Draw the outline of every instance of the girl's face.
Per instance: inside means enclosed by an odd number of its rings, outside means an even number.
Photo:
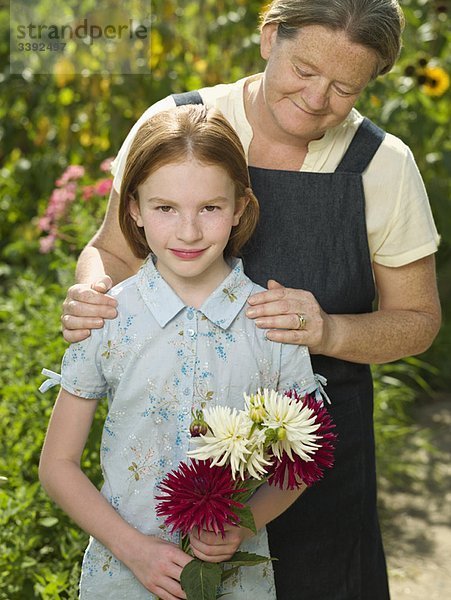
[[[279,133],[309,141],[322,137],[327,130],[343,122],[353,107],[361,92],[369,82],[377,67],[378,62],[376,52],[361,45],[351,42],[343,31],[335,31],[319,25],[311,25],[303,27],[294,39],[277,39],[277,26],[270,24],[263,28],[261,39],[261,55],[267,62],[264,77],[264,93],[265,107]]]
[[[246,205],[245,198],[236,200],[234,183],[225,170],[218,166],[203,164],[191,157],[179,163],[165,165],[152,173],[138,188],[139,201],[133,201],[130,205],[130,214],[139,227],[143,227],[148,244],[157,259],[157,266],[160,273],[169,284],[177,291],[193,284],[203,286],[210,294],[229,273],[230,269],[224,259],[223,253],[229,239],[232,227],[237,225]]]

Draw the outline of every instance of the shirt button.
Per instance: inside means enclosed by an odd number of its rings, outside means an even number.
[[[185,388],[183,393],[184,393],[185,396],[188,396],[190,394],[190,390],[189,388]]]
[[[188,329],[187,332],[188,334],[191,338],[195,336],[195,331],[192,329]]]
[[[192,320],[194,317],[194,312],[192,310],[188,310],[187,314],[187,318],[190,320]]]

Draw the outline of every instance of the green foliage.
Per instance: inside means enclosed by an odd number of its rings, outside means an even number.
[[[40,487],[37,472],[40,451],[55,395],[50,392],[44,395],[36,391],[44,379],[40,373],[43,366],[58,371],[65,344],[60,334],[59,317],[64,287],[43,277],[37,279],[35,270],[27,270],[12,284],[0,309],[0,350],[3,365],[0,374],[0,474],[8,479],[0,489],[0,600],[19,600],[36,598],[76,598],[76,593],[81,553],[87,543],[87,536],[76,527],[64,513],[55,507]],[[105,412],[102,408],[98,413],[89,443],[83,458],[84,468],[92,480],[99,484],[101,480],[98,452],[98,440]],[[54,279],[66,282],[72,275],[74,262],[70,271],[54,272]]]
[[[0,384],[0,600],[75,599],[81,555],[88,539],[47,497],[37,482],[38,457],[56,393],[41,394],[36,390],[44,378],[39,374],[43,366],[58,371],[65,345],[60,334],[59,316],[66,288],[73,282],[76,256],[100,223],[106,205],[104,194],[83,201],[83,190],[106,176],[98,169],[104,159],[115,154],[133,123],[150,104],[171,93],[234,80],[262,69],[258,46],[257,15],[263,3],[255,0],[152,0],[153,16],[149,75],[77,75],[58,72],[54,75],[9,74],[9,14],[0,8],[0,141],[1,210],[0,231],[0,276],[3,290],[0,308],[0,350],[2,358]],[[404,473],[397,457],[406,435],[412,435],[410,409],[418,390],[447,389],[451,381],[449,363],[451,332],[451,233],[449,173],[451,169],[451,145],[449,137],[450,105],[449,90],[441,95],[427,95],[432,91],[418,80],[428,67],[451,71],[449,45],[451,33],[446,12],[439,12],[440,1],[404,0],[407,22],[404,50],[393,73],[377,80],[362,96],[358,109],[384,128],[400,137],[411,147],[424,178],[442,238],[442,246],[438,256],[440,289],[444,306],[445,325],[434,347],[422,358],[374,368],[376,392],[375,413],[379,465],[384,477],[398,478]],[[53,249],[44,255],[39,251],[48,232],[39,231],[39,220],[45,215],[55,183],[68,165],[83,165],[86,172],[76,183],[75,199],[68,204],[56,224],[58,233]],[[97,486],[101,483],[98,448],[105,407],[100,408],[83,459],[83,467]]]

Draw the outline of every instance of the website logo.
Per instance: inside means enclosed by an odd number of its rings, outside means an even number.
[[[151,49],[151,24],[150,1],[138,0],[86,0],[82,2],[74,0],[10,0],[10,65],[12,73],[25,74],[83,74],[87,75],[96,73],[113,74],[148,73],[150,69]]]

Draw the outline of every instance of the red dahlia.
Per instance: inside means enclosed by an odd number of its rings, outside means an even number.
[[[224,528],[225,524],[238,525],[239,519],[233,509],[245,507],[242,503],[234,500],[235,496],[243,492],[240,482],[234,481],[231,470],[229,466],[211,466],[211,461],[191,460],[190,464],[181,463],[177,469],[168,474],[158,487],[165,495],[155,497],[159,502],[156,509],[157,515],[164,518],[166,524],[172,532],[179,531],[185,536],[195,528],[208,530],[224,536]]]
[[[335,427],[330,415],[326,408],[316,400],[314,394],[301,397],[293,390],[289,390],[285,395],[303,403],[303,405],[314,411],[316,416],[315,420],[320,426],[314,433],[319,437],[314,442],[320,447],[311,455],[312,461],[302,460],[298,455],[293,454],[294,461],[284,452],[280,460],[275,457],[271,474],[269,480],[269,485],[277,485],[282,489],[292,489],[299,488],[302,480],[308,487],[323,477],[325,469],[332,468],[334,461],[334,452],[337,435],[332,431]]]

